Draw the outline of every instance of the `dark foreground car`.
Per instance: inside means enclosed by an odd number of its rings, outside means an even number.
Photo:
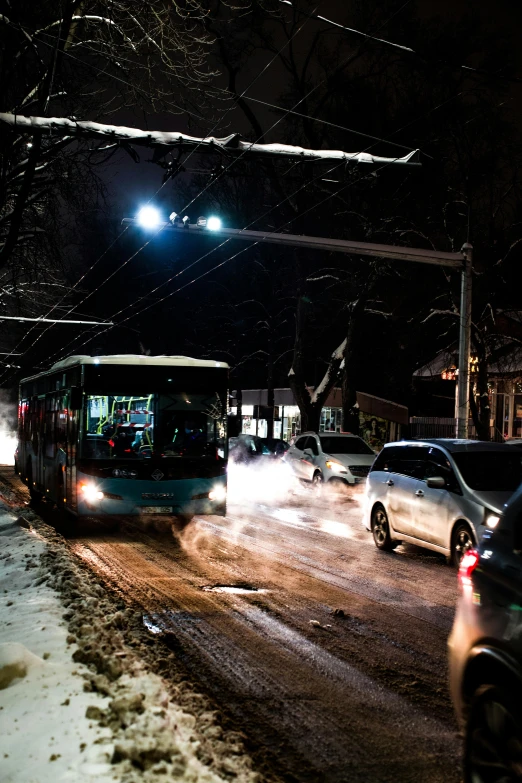
[[[479,548],[469,550],[462,558],[458,575],[460,592],[454,624],[449,640],[450,686],[453,703],[465,737],[464,778],[467,783],[505,783],[522,780],[522,486],[513,496],[495,529],[486,531]]]
[[[286,441],[274,438],[262,438],[254,435],[244,434],[229,439],[229,459],[234,462],[243,463],[249,463],[260,458],[264,461],[267,459],[277,459],[283,457],[290,446]]]

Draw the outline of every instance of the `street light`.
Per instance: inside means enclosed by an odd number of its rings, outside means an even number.
[[[265,242],[274,244],[382,258],[387,258],[446,267],[461,270],[461,303],[459,323],[459,364],[457,404],[457,438],[467,438],[469,417],[469,369],[471,318],[472,261],[473,247],[469,244],[464,244],[460,253],[437,251],[430,249],[379,244],[321,237],[288,234],[272,231],[256,231],[248,229],[223,228],[218,217],[198,218],[197,223],[191,224],[187,217],[178,223],[178,217],[173,213],[171,217],[171,225],[165,224],[171,230],[186,230],[193,235],[200,233],[200,229],[209,229],[224,238],[256,243]],[[131,225],[138,221],[126,218],[121,222],[125,225]]]
[[[216,216],[212,216],[208,218],[201,215],[197,220],[196,224],[198,228],[205,228],[211,231],[219,231],[222,227],[222,222],[220,218]]]
[[[215,216],[210,216],[207,220],[206,226],[208,230],[213,231],[219,231],[222,226],[222,222],[220,218]]]
[[[153,229],[158,227],[162,221],[159,211],[155,207],[145,206],[139,210],[137,217],[137,221],[140,226],[146,229]]]

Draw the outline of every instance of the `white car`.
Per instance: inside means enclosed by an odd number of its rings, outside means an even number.
[[[307,432],[293,438],[290,442],[290,447],[285,456],[285,460],[292,468],[297,478],[318,485],[324,482],[338,482],[349,485],[364,482],[369,472],[376,455],[363,439],[355,435],[343,433],[321,433]]]
[[[456,567],[466,551],[480,543],[485,530],[496,526],[505,504],[522,481],[522,455],[520,450],[506,444],[454,439],[428,439],[424,441],[402,441],[385,445],[373,465],[366,484],[365,526],[372,532],[377,549],[389,551],[402,542],[408,542],[445,554]]]

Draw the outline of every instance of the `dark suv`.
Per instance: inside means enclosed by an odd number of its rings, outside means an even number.
[[[462,558],[458,575],[460,592],[454,624],[449,640],[450,687],[455,709],[465,735],[465,783],[504,783],[522,780],[522,485],[510,500],[495,529],[486,531],[479,548],[469,550]]]

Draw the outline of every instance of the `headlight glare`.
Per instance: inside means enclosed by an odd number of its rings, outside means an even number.
[[[84,483],[80,485],[80,489],[83,495],[84,499],[88,502],[95,502],[104,498],[104,493],[97,488],[95,484],[84,484]]]
[[[492,529],[496,527],[500,521],[500,517],[497,515],[493,514],[489,514],[486,518],[486,522],[485,523],[487,527]]]
[[[342,464],[332,460],[326,460],[326,467],[330,470],[335,473],[347,473],[347,468]]]
[[[213,488],[208,494],[209,499],[215,501],[221,501],[226,499],[226,487],[221,485]]]

